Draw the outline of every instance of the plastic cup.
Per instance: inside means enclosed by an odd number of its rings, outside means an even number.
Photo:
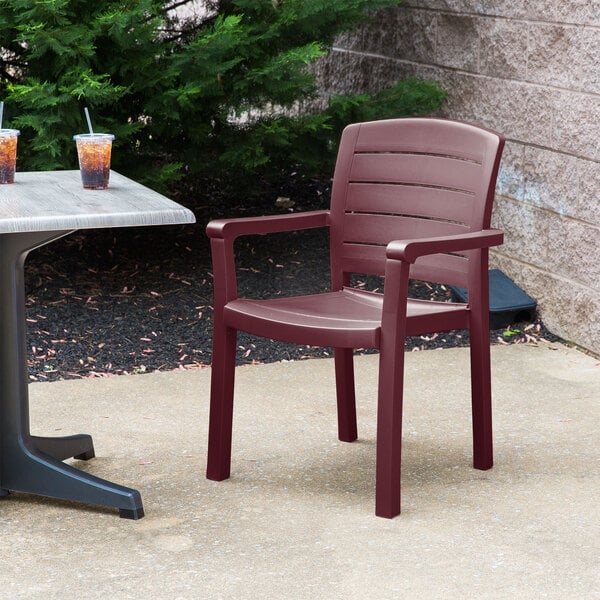
[[[17,139],[20,134],[20,130],[10,129],[0,129],[0,184],[10,184],[14,183],[14,179],[16,163],[17,145]]]
[[[76,141],[80,170],[84,189],[102,190],[107,188],[109,180],[111,158],[112,142],[115,138],[113,134],[96,133],[92,134],[79,134],[72,137]]]

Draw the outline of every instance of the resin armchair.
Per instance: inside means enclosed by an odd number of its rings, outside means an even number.
[[[214,323],[207,478],[220,481],[230,476],[236,337],[238,329],[259,336],[301,344],[334,347],[339,440],[350,442],[357,438],[353,359],[353,348],[375,348],[379,350],[376,480],[376,515],[391,518],[400,513],[400,480],[405,336],[461,329],[470,331],[473,444],[474,468],[487,470],[493,465],[489,330],[488,247],[502,244],[503,232],[489,228],[494,194],[504,140],[501,135],[469,124],[441,119],[407,118],[352,124],[342,134],[334,175],[330,209],[278,216],[214,220],[206,226],[212,249],[214,281]],[[331,292],[261,300],[238,298],[233,245],[238,236],[296,230],[328,226],[330,235]],[[409,278],[460,286],[469,289],[469,304],[408,299]],[[384,275],[383,294],[350,287],[352,273]]]

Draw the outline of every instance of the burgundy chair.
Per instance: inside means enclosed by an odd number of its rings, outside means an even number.
[[[357,438],[353,361],[353,348],[379,348],[376,480],[376,515],[391,518],[400,513],[400,474],[405,337],[457,329],[470,330],[470,342],[474,468],[486,470],[493,465],[489,331],[488,247],[503,243],[503,232],[490,228],[494,191],[504,140],[501,135],[469,124],[433,118],[406,118],[351,124],[342,134],[334,175],[330,209],[277,216],[213,220],[206,226],[212,249],[214,280],[214,324],[207,478],[220,481],[230,476],[236,335],[237,329],[259,336],[301,344],[334,347],[339,440],[350,442]],[[238,298],[233,245],[237,236],[297,230],[320,227],[330,227],[331,292],[262,300]],[[468,288],[469,304],[408,299],[409,278]],[[350,287],[352,273],[385,275],[383,295]]]

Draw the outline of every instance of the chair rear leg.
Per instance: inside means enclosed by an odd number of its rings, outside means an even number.
[[[230,475],[234,386],[237,330],[215,324],[213,338],[210,408],[207,468],[206,475],[208,479],[219,481],[227,479]]]
[[[334,354],[336,385],[337,404],[338,424],[338,436],[340,441],[351,442],[357,440],[357,426],[353,361],[353,349],[349,348],[334,348]]]
[[[472,327],[470,335],[471,381],[472,403],[473,449],[473,465],[475,469],[487,470],[493,466],[493,442],[492,419],[490,353],[489,331],[486,325],[482,327]]]

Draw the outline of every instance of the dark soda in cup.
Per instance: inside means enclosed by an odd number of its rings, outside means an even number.
[[[10,184],[14,183],[14,179],[16,163],[17,141],[20,131],[13,129],[0,129],[0,184]]]
[[[75,135],[73,139],[76,141],[79,163],[83,186],[84,188],[100,190],[108,187],[111,159],[112,141],[115,139],[113,134],[95,133],[93,134],[81,134]]]

